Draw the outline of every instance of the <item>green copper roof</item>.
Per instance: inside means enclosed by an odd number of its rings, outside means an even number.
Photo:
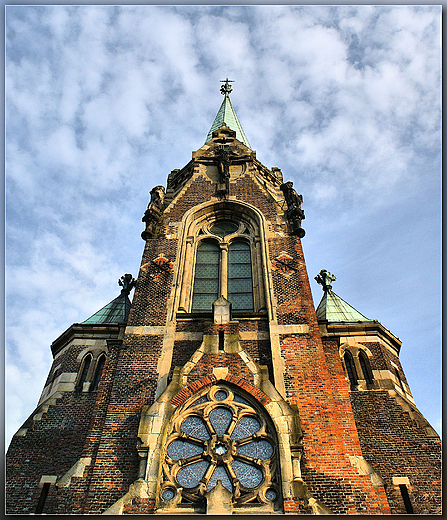
[[[330,289],[325,291],[316,311],[317,319],[322,319],[327,320],[330,322],[348,322],[371,321],[342,299]]]
[[[324,292],[321,300],[316,310],[317,319],[324,320],[331,322],[356,322],[371,321],[346,302],[332,291],[331,283],[336,280],[335,276],[323,268],[315,278],[315,279],[322,287]]]
[[[102,308],[89,318],[81,323],[86,324],[115,324],[127,322],[131,305],[128,295],[133,287],[135,286],[135,281],[130,274],[124,274],[118,282],[123,288],[119,296]]]
[[[231,103],[229,95],[232,89],[228,82],[231,81],[227,79],[221,89],[221,93],[224,95],[224,99],[208,134],[205,143],[211,140],[213,131],[217,130],[224,122],[231,130],[236,131],[236,138],[250,148],[250,145]]]
[[[87,324],[115,324],[127,322],[130,309],[131,303],[127,295],[120,295],[82,323]]]

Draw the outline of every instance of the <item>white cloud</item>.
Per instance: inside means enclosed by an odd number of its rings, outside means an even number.
[[[340,234],[349,227],[351,276],[362,266],[354,235],[374,224],[399,238],[408,221],[396,225],[395,232],[387,225],[399,203],[415,207],[439,193],[440,59],[440,8],[425,6],[70,6],[8,6],[6,10],[7,245],[8,353],[8,400],[17,410],[9,413],[10,435],[36,404],[35,395],[23,395],[20,385],[38,370],[46,373],[51,341],[75,320],[84,320],[118,294],[117,278],[126,272],[137,274],[143,243],[139,237],[150,188],[164,182],[170,170],[188,163],[192,150],[201,147],[221,102],[218,80],[235,79],[232,103],[259,160],[270,167],[277,165],[305,199],[305,245],[311,279],[321,268],[316,263],[326,261],[344,269]],[[424,303],[439,320],[438,295],[423,295]],[[434,213],[417,212],[428,230],[434,229],[430,219],[439,218],[439,209]],[[21,383],[17,377],[18,367],[25,367]],[[423,273],[414,272],[415,279],[422,283]],[[409,308],[418,296],[409,294]],[[380,254],[364,260],[373,264]],[[409,245],[402,244],[410,259]],[[411,263],[401,266],[413,272]]]

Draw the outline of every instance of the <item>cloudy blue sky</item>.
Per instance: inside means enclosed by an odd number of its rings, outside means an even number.
[[[361,6],[71,6],[8,6],[6,14],[6,443],[36,406],[52,361],[49,344],[73,323],[83,321],[119,294],[118,278],[128,271],[137,277],[143,246],[141,221],[152,186],[165,183],[170,170],[186,165],[193,151],[201,147],[222,100],[219,81],[227,77],[235,81],[231,99],[246,134],[260,161],[268,167],[278,166],[304,199],[306,237],[302,241],[316,306],[323,292],[313,278],[323,267],[336,275],[334,291],[369,318],[378,320],[402,340],[401,360],[418,407],[440,433],[441,360],[440,333],[441,214],[440,133],[440,6]]]

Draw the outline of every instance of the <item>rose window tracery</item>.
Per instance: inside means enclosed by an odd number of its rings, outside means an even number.
[[[166,445],[166,453],[163,464],[163,477],[159,497],[160,505],[201,502],[204,497],[220,480],[223,486],[232,493],[235,504],[262,503],[273,503],[279,498],[279,476],[276,468],[277,462],[276,445],[273,432],[262,412],[258,410],[236,391],[224,385],[215,385],[206,394],[197,398],[173,420],[168,435]]]

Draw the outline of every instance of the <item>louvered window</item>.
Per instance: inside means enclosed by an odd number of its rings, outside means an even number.
[[[359,353],[359,360],[360,364],[363,374],[365,380],[367,384],[372,384],[372,377],[369,365],[369,363],[365,355],[361,350]]]
[[[357,379],[357,375],[354,364],[352,356],[349,352],[345,352],[344,359],[347,372],[351,384],[351,388],[354,388],[357,384],[358,383]]]
[[[92,358],[92,357],[89,353],[84,359],[82,367],[81,375],[80,376],[77,387],[80,391],[82,391],[84,382],[86,381],[91,362]]]
[[[219,273],[220,251],[217,242],[206,241],[201,243],[197,249],[192,308],[195,311],[206,311],[212,309],[212,303],[217,300],[219,291]]]
[[[239,241],[230,243],[228,255],[228,299],[232,304],[233,311],[253,311],[253,289],[252,276],[250,246],[247,242]]]
[[[101,355],[98,359],[97,363],[96,368],[95,376],[92,384],[91,391],[96,391],[98,388],[105,362],[105,355]]]

